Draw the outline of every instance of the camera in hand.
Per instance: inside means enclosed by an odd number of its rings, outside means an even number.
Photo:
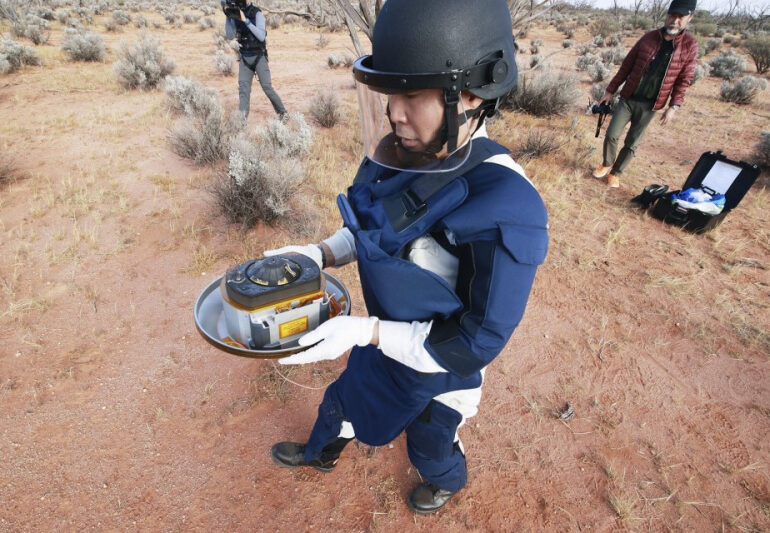
[[[241,20],[241,11],[246,11],[246,0],[225,0],[225,4],[223,10],[226,16],[233,19],[237,20]]]
[[[607,103],[593,104],[591,110],[592,114],[613,114],[613,108]]]

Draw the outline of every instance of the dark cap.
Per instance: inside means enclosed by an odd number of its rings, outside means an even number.
[[[691,15],[695,11],[696,7],[696,0],[673,0],[670,5],[668,12],[670,14]]]

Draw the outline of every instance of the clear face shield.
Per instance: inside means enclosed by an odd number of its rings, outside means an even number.
[[[462,98],[458,98],[455,114],[454,105],[445,103],[444,89],[435,88],[419,89],[403,91],[376,88],[360,82],[356,82],[360,109],[364,154],[373,161],[388,168],[418,172],[446,172],[458,168],[467,158],[471,149],[472,121],[466,120]]]

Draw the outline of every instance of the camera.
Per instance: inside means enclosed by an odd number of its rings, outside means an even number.
[[[231,19],[240,20],[241,17],[240,12],[246,10],[246,0],[225,0],[225,4],[223,10],[226,16]]]
[[[613,110],[612,106],[606,103],[600,104],[594,104],[591,108],[591,114],[612,114]]]

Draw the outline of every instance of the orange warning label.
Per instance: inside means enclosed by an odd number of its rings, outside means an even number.
[[[279,338],[282,339],[308,330],[308,317],[306,316],[283,323],[279,325]]]

